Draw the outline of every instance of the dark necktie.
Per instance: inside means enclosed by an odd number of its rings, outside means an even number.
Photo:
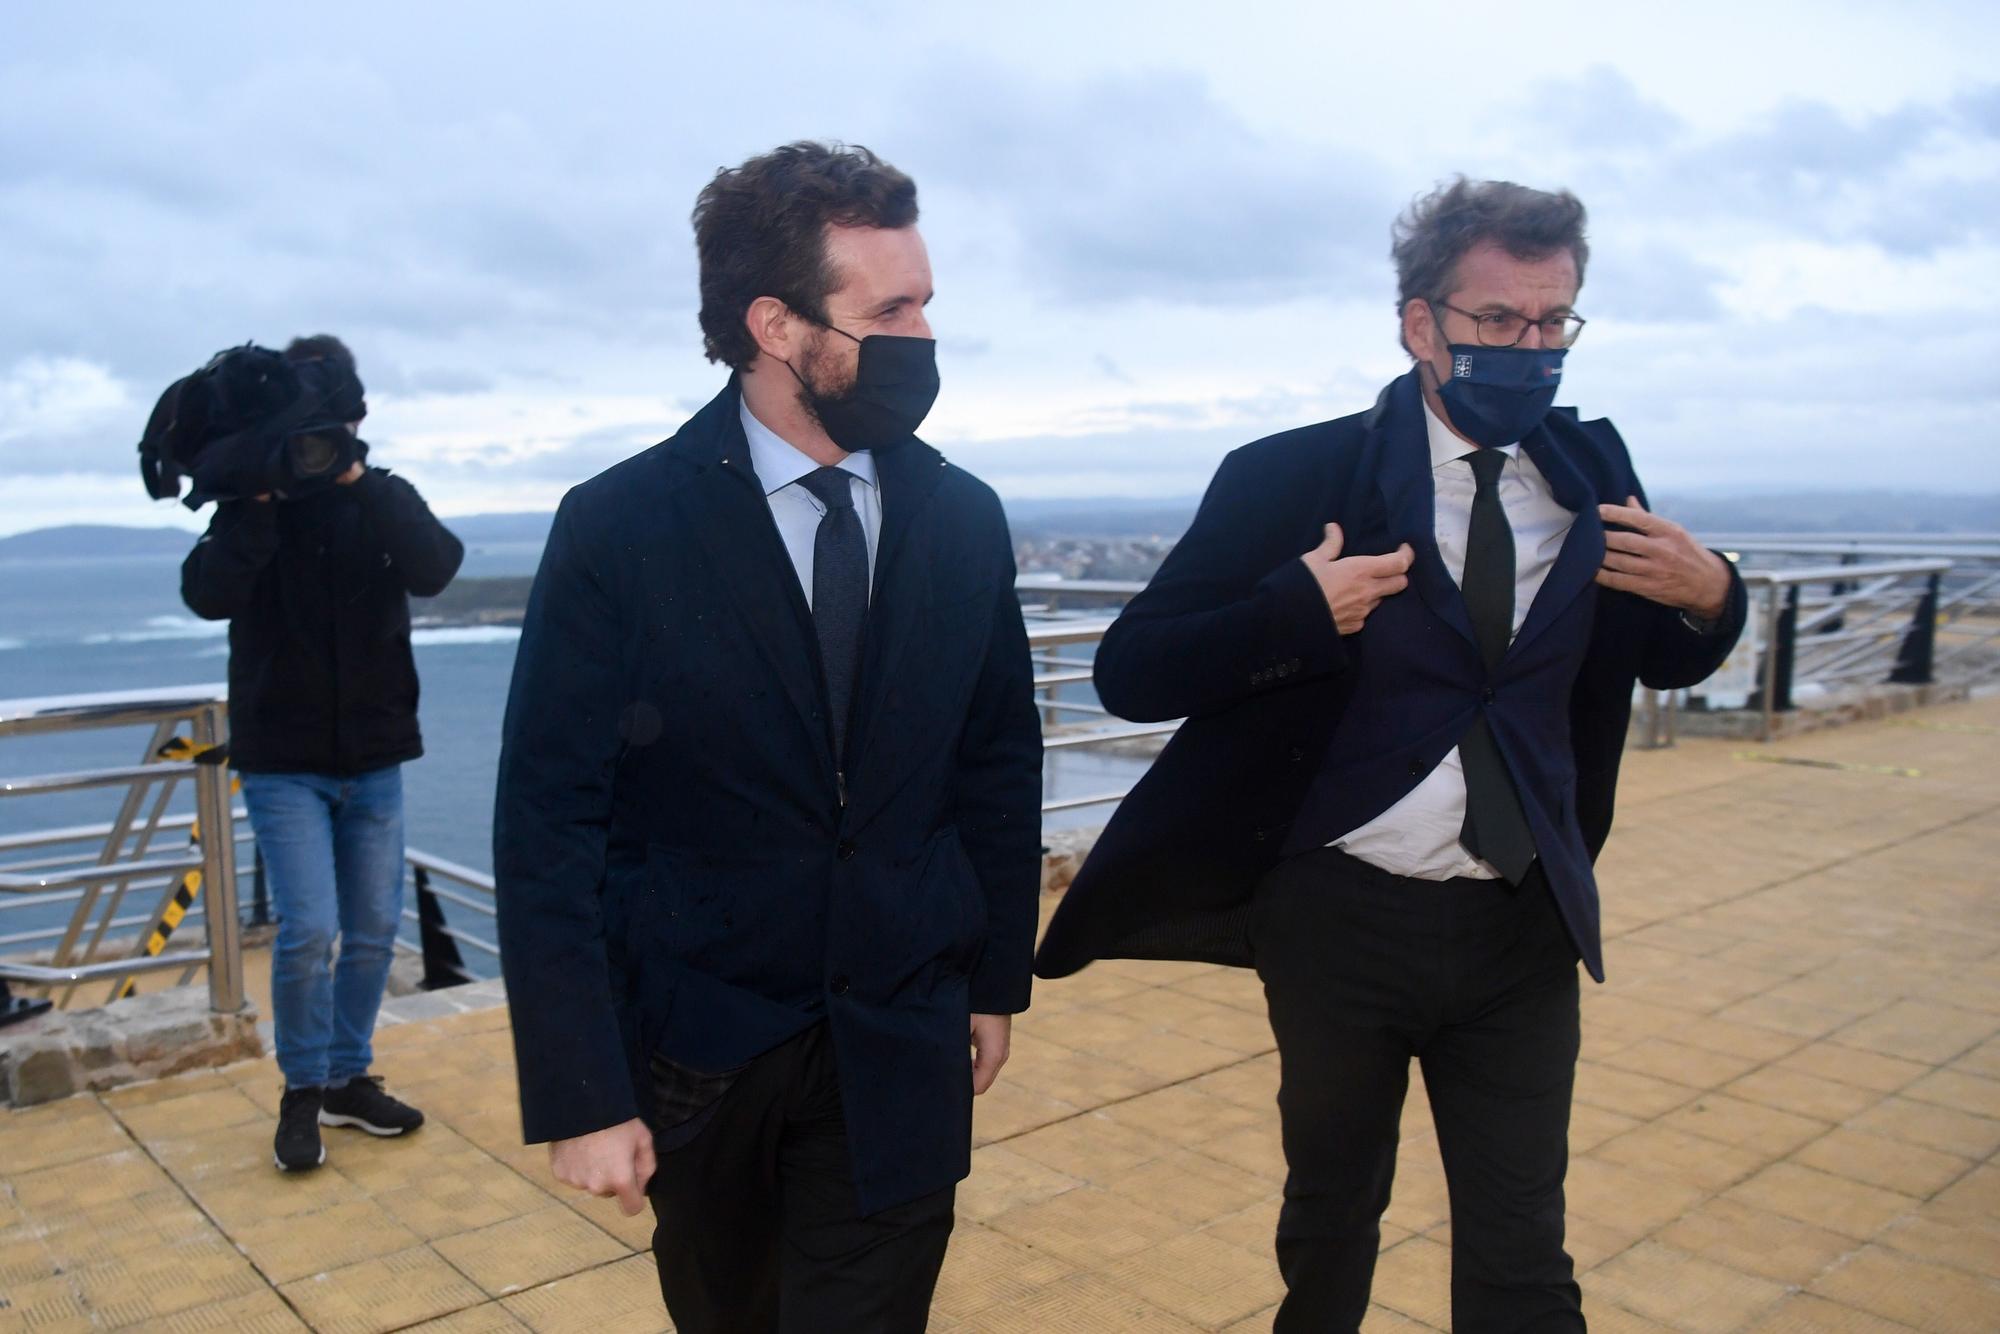
[[[862,634],[869,599],[869,564],[865,535],[851,495],[850,474],[839,468],[823,467],[799,480],[825,507],[814,543],[812,611],[826,682],[836,762],[844,762],[846,734],[855,681],[859,671]]]
[[[1516,571],[1513,535],[1498,493],[1499,476],[1508,458],[1500,450],[1483,448],[1466,457],[1476,480],[1466,547],[1466,559],[1460,587],[1489,677],[1503,659],[1512,636]],[[1519,884],[1536,858],[1535,845],[1516,791],[1482,709],[1459,745],[1468,799],[1460,839],[1465,848],[1497,869],[1510,883]]]

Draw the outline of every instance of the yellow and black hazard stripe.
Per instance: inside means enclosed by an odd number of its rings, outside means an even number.
[[[163,760],[191,761],[198,764],[211,765],[226,763],[230,754],[227,742],[198,748],[190,738],[182,736],[174,736],[155,751],[156,757]]]
[[[160,919],[146,941],[142,951],[145,957],[158,957],[196,901],[202,886],[202,872],[191,869],[182,875],[160,915]],[[227,763],[228,748],[226,743],[197,748],[190,738],[176,735],[154,752],[159,759],[185,761],[209,765]],[[189,845],[199,847],[201,840],[200,825],[196,822],[190,826]],[[118,993],[120,1000],[136,994],[136,981],[128,980]],[[232,794],[240,790],[240,780],[232,775],[230,786]]]

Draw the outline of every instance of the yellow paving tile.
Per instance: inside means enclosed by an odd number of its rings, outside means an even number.
[[[331,1270],[416,1246],[419,1238],[396,1222],[374,1202],[366,1200],[340,1204],[313,1212],[266,1220],[232,1231],[233,1238],[270,1282],[281,1285],[318,1272]]]
[[[534,1213],[435,1241],[436,1251],[491,1296],[499,1297],[609,1263],[629,1253],[629,1249],[564,1206],[554,1205]]]
[[[1623,1048],[1604,1059],[1603,1064],[1618,1069],[1640,1073],[1698,1089],[1713,1089],[1743,1076],[1763,1063],[1756,1059],[1714,1050],[1668,1038],[1649,1038]]]
[[[1020,1244],[1049,1253],[1076,1267],[1093,1267],[1143,1250],[1183,1231],[1182,1222],[1164,1211],[1096,1187],[1081,1187],[1036,1203],[1018,1206],[991,1217],[984,1225]]]
[[[1783,1284],[1794,1286],[1804,1285],[1858,1245],[1853,1238],[1726,1197],[1707,1200],[1654,1235],[1662,1244]]]
[[[1032,1298],[1039,1289],[1076,1271],[1074,1265],[1046,1250],[1020,1243],[996,1231],[962,1219],[955,1226],[933,1301],[933,1317],[957,1321],[991,1310],[1006,1310]]]
[[[1727,1085],[1722,1091],[1726,1095],[1827,1122],[1838,1122],[1860,1113],[1881,1100],[1883,1095],[1873,1090],[1842,1083],[1797,1071],[1771,1066],[1753,1072]]]
[[[1847,1120],[1847,1127],[1982,1161],[2000,1150],[2000,1122],[1940,1105],[1895,1096]]]
[[[1721,1094],[1710,1094],[1677,1109],[1662,1119],[1665,1124],[1698,1136],[1755,1150],[1770,1156],[1787,1153],[1823,1135],[1831,1127],[1829,1123]]]
[[[1815,1223],[1859,1240],[1872,1237],[1889,1223],[1914,1209],[1916,1199],[1789,1162],[1776,1164],[1729,1191],[1725,1197],[1804,1222]]]
[[[1218,1239],[1199,1233],[1184,1233],[1104,1266],[1103,1275],[1113,1284],[1200,1327],[1208,1328],[1246,1318],[1282,1297],[1284,1288],[1274,1259],[1259,1258]]]
[[[1591,1157],[1669,1177],[1709,1192],[1719,1191],[1765,1167],[1771,1159],[1762,1154],[1688,1133],[1656,1121],[1605,1142],[1591,1151]]]
[[[2000,1279],[2000,1216],[1989,1214],[1958,1214],[1946,1209],[1926,1208],[1895,1222],[1875,1239],[1878,1244],[1924,1261],[1948,1265],[1987,1279]]]
[[[2000,1121],[2000,1081],[1949,1069],[1935,1071],[1909,1085],[1902,1093],[1910,1099],[1944,1106],[1974,1115]]]
[[[659,1290],[657,1273],[650,1255],[638,1255],[520,1293],[503,1300],[507,1311],[539,1334],[657,1334],[671,1330]]]
[[[363,1334],[401,1328],[473,1306],[484,1300],[480,1290],[430,1248],[419,1246],[287,1283],[280,1290],[313,1328],[340,1334]]]
[[[510,1334],[527,1328],[499,1302],[490,1302],[409,1327],[410,1334]]]
[[[1937,1334],[1989,1334],[2000,1327],[2000,1283],[1936,1265],[1880,1247],[1868,1247],[1821,1276],[1810,1288],[1811,1293]]]
[[[284,1334],[309,1328],[294,1313],[292,1308],[275,1290],[264,1288],[249,1295],[188,1309],[146,1324],[145,1328],[169,1334]]]
[[[1591,1272],[1592,1291],[1601,1299],[1674,1329],[1719,1333],[1742,1328],[1787,1295],[1783,1285],[1654,1241],[1644,1241]]]
[[[1928,1072],[1929,1067],[1921,1063],[1831,1042],[1813,1043],[1775,1062],[1777,1067],[1889,1094],[1903,1089]]]
[[[9,1177],[130,1149],[133,1142],[109,1111],[93,1099],[80,1096],[25,1109],[0,1109],[0,1163]]]
[[[1841,1031],[1838,1039],[1842,1044],[1933,1064],[1945,1063],[1980,1045],[2000,1030],[2000,1016],[1931,1003],[1904,1000]]]
[[[1810,1144],[1793,1155],[1794,1162],[1921,1199],[1929,1197],[1964,1175],[1973,1165],[1969,1160],[1893,1139],[1842,1128]]]
[[[1911,1334],[1911,1327],[1809,1294],[1796,1294],[1783,1300],[1751,1327],[1751,1334]]]

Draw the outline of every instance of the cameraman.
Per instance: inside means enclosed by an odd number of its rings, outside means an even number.
[[[285,1081],[274,1148],[280,1170],[308,1170],[325,1161],[319,1126],[353,1126],[377,1135],[396,1135],[421,1127],[423,1114],[386,1093],[370,1074],[372,1032],[384,992],[402,907],[404,846],[401,764],[423,754],[417,719],[418,683],[410,646],[408,596],[435,596],[453,579],[464,551],[406,480],[357,460],[331,483],[294,497],[273,494],[219,502],[209,528],[183,563],[182,597],[204,619],[229,619],[231,758],[267,869],[278,925],[272,960],[272,1003],[278,1064]],[[352,353],[332,335],[295,339],[284,351],[292,363],[330,362],[354,386],[353,413],[363,413]]]

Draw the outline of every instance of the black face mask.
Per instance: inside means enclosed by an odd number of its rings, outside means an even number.
[[[933,339],[877,334],[860,338],[824,323],[822,327],[860,344],[857,371],[853,385],[837,395],[822,394],[788,363],[804,391],[808,405],[832,441],[849,453],[892,448],[915,434],[936,399],[940,385]]]

